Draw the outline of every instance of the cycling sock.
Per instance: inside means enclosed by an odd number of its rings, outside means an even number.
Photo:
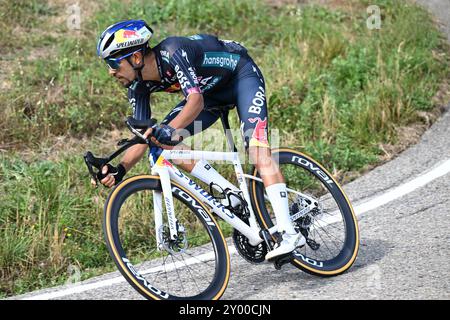
[[[278,228],[278,232],[283,233],[283,231],[289,234],[297,234],[291,222],[289,212],[289,207],[286,187],[286,183],[277,183],[269,186],[265,188],[274,212]]]
[[[197,178],[209,185],[213,182],[218,185],[224,190],[228,188],[235,192],[239,192],[239,189],[238,189],[215,170],[208,162],[203,160],[199,160],[194,167],[191,172],[192,175]],[[241,202],[234,197],[231,197],[231,204],[234,208]],[[214,186],[216,190],[221,191]]]

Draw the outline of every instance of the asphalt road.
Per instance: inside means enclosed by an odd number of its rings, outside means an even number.
[[[448,170],[426,184],[373,209],[359,215],[361,246],[357,260],[351,269],[343,275],[332,278],[320,278],[309,275],[289,265],[278,271],[270,264],[250,265],[236,254],[232,255],[231,278],[223,299],[364,299],[450,299],[450,174]],[[422,137],[419,143],[405,151],[393,160],[379,167],[344,187],[349,197],[356,207],[373,199],[382,196],[420,176],[426,177],[429,171],[450,160],[450,114],[447,110],[443,115]],[[77,284],[33,292],[13,299],[128,299],[143,299],[122,278],[119,273],[115,272]],[[450,0],[416,1],[423,4],[442,22],[442,29],[450,39]]]

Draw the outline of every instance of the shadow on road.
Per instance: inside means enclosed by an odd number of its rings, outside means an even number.
[[[323,278],[305,273],[291,265],[286,265],[280,270],[275,270],[271,264],[260,265],[253,268],[245,268],[245,264],[239,261],[238,266],[233,266],[231,279],[226,294],[226,299],[252,299],[253,294],[259,296],[264,292],[267,292],[266,299],[296,299],[295,292],[322,291],[326,291],[327,287],[340,282],[344,283],[350,280],[353,282],[363,281],[365,284],[369,278],[373,276],[377,269],[377,263],[394,248],[392,243],[388,241],[380,239],[362,239],[360,248],[357,259],[353,266],[344,274],[336,277],[328,278]],[[274,291],[274,296],[269,295]]]

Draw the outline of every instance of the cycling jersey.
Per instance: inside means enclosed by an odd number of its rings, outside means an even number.
[[[221,40],[212,35],[201,34],[189,37],[168,37],[152,49],[155,54],[156,62],[161,81],[136,81],[128,88],[128,97],[133,109],[133,116],[138,119],[147,119],[151,117],[150,100],[150,93],[163,91],[171,93],[181,91],[185,97],[166,117],[161,123],[168,124],[184,107],[190,94],[195,93],[202,93],[204,100],[204,108],[194,121],[202,121],[201,130],[206,129],[216,121],[219,116],[218,112],[210,109],[222,106],[236,105],[239,116],[246,147],[254,145],[268,147],[267,134],[267,111],[264,79],[262,73],[248,54],[246,48],[234,41]],[[193,123],[186,128],[191,134],[195,134]]]

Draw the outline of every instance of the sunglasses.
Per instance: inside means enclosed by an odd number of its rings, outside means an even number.
[[[111,70],[118,70],[120,67],[120,61],[130,56],[136,52],[140,51],[142,49],[138,49],[138,50],[132,52],[120,57],[114,58],[111,57],[104,59],[106,63]]]

